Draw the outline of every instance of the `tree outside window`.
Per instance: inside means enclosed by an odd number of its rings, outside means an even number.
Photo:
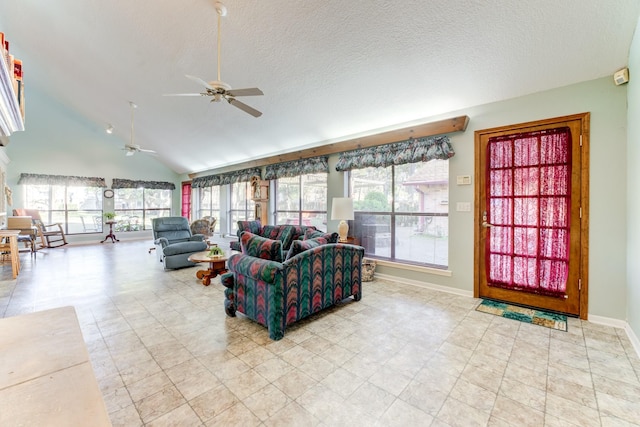
[[[353,169],[349,172],[350,194],[354,200],[355,220],[352,228],[354,236],[359,238],[368,256],[395,261],[441,268],[448,267],[448,192],[449,184],[448,160],[433,160],[428,162],[410,163],[402,165],[379,168]]]

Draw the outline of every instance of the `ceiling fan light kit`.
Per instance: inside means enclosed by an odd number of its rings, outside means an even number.
[[[220,2],[215,2],[215,9],[218,15],[217,24],[217,80],[207,82],[200,78],[190,75],[185,75],[187,78],[204,87],[204,92],[197,93],[169,94],[164,96],[208,96],[212,98],[210,102],[218,102],[224,99],[230,104],[255,117],[260,117],[263,113],[234,98],[241,96],[259,96],[264,95],[260,89],[256,88],[233,89],[230,85],[222,81],[220,76],[221,56],[221,17],[227,16],[227,8]]]

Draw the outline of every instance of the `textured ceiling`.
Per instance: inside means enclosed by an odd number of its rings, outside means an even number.
[[[200,87],[184,76],[189,73],[207,81],[216,80],[216,14],[213,0],[55,0],[1,0],[0,5],[0,28],[13,43],[11,50],[23,60],[28,90],[42,90],[99,127],[114,124],[114,151],[130,139],[129,99],[139,105],[135,121],[135,142],[159,153],[158,159],[178,173],[196,172],[313,146],[380,129],[388,129],[444,113],[610,75],[626,65],[629,48],[640,10],[640,0],[532,0],[410,0],[396,1],[350,0],[297,1],[291,0],[227,0],[228,15],[222,21],[221,79],[235,88],[260,87],[265,96],[240,98],[264,114],[257,119],[226,103],[209,103],[209,97],[162,97],[168,93],[199,92]]]

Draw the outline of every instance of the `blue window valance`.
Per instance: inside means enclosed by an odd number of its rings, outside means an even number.
[[[96,177],[66,176],[56,175],[41,174],[21,173],[17,184],[20,185],[26,184],[29,185],[50,185],[73,186],[96,187],[106,187],[106,183],[104,178]]]
[[[328,158],[326,157],[315,157],[311,158],[303,159],[266,166],[265,175],[264,179],[268,180],[286,177],[291,177],[314,173],[329,173]]]
[[[247,169],[239,170],[231,172],[220,174],[197,177],[193,179],[191,184],[192,188],[201,188],[220,185],[230,184],[240,182],[249,182],[253,176],[261,176],[261,168],[249,168]]]
[[[135,189],[140,188],[149,189],[172,190],[176,188],[174,183],[169,182],[157,181],[130,180],[127,179],[121,179],[113,178],[112,189]]]
[[[394,143],[358,149],[346,152],[340,154],[336,167],[336,171],[346,171],[354,169],[361,169],[369,167],[384,167],[409,163],[424,162],[437,159],[445,160],[453,157],[455,153],[451,145],[449,137],[445,136],[439,136],[411,139]]]

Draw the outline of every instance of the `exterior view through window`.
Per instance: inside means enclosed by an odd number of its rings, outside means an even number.
[[[171,198],[172,190],[135,188],[135,189],[124,188],[120,189],[115,189],[114,204],[117,222],[114,226],[114,230],[121,232],[147,230],[152,230],[151,222],[153,218],[164,217],[170,216],[172,202]]]
[[[242,221],[254,218],[255,203],[251,198],[251,186],[250,182],[238,182],[230,184],[230,204],[229,219],[230,233],[234,236],[237,232],[237,221]]]
[[[367,256],[405,263],[440,268],[448,268],[448,211],[449,169],[448,160],[433,160],[428,162],[413,163],[383,168],[354,169],[349,172],[350,195],[354,201],[355,219],[349,233],[358,238]]]
[[[25,208],[38,210],[43,223],[48,224],[61,223],[65,234],[76,234],[102,232],[102,194],[103,188],[97,187],[54,185],[39,185],[25,184]]]
[[[294,177],[280,178],[276,180],[276,193],[277,197],[275,219],[275,224],[285,224],[315,226],[318,230],[327,231],[327,173],[318,173],[316,174],[308,174]]]
[[[218,219],[220,218],[220,185],[198,188],[198,203],[199,205],[195,219],[198,219],[208,217],[212,217]],[[218,229],[220,221],[216,221],[216,230]]]

